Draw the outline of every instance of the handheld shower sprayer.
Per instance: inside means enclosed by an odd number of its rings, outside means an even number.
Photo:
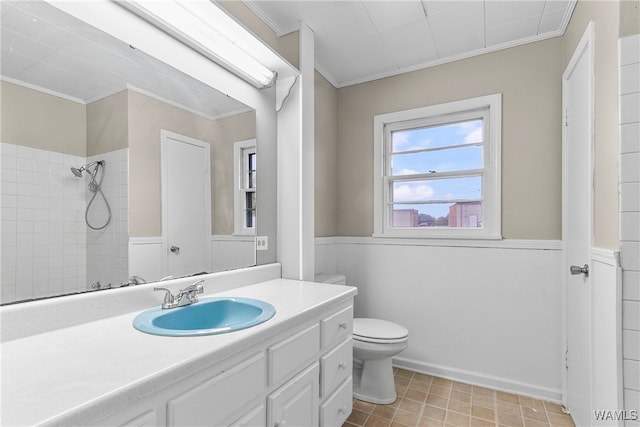
[[[80,167],[81,168],[70,167],[71,171],[76,177],[81,178],[84,171],[90,174],[90,180],[88,185],[88,189],[93,195],[87,205],[85,212],[85,221],[88,227],[95,230],[100,230],[105,228],[111,221],[111,210],[108,202],[101,188],[102,182],[104,178],[105,168],[105,161],[101,160],[94,161]],[[91,225],[88,219],[88,211],[99,192],[102,197],[106,206],[108,214],[108,217],[104,225],[97,227]],[[99,182],[96,179],[98,173],[98,169],[102,170]],[[93,170],[89,169],[93,166]]]

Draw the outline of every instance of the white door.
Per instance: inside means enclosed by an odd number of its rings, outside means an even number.
[[[577,426],[589,426],[593,425],[592,410],[592,314],[591,281],[587,271],[592,243],[592,158],[593,136],[593,82],[592,27],[590,24],[563,75],[563,241],[564,245],[563,262],[566,298],[566,349],[565,405],[570,412]]]
[[[166,269],[163,275],[177,277],[211,271],[210,247],[211,235],[210,144],[164,130],[161,133],[162,172],[163,236],[163,249],[166,255]]]

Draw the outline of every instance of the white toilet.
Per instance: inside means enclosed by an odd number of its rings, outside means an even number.
[[[383,320],[370,318],[355,318],[353,324],[354,383],[354,397],[360,400],[380,404],[388,404],[393,402],[397,399],[392,364],[392,357],[404,350],[408,343],[408,330],[404,327],[395,323]],[[319,274],[315,276],[316,282],[346,285],[346,276],[338,274]],[[361,371],[356,368],[361,361]]]

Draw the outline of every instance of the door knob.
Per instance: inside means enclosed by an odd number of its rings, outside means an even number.
[[[175,254],[179,254],[180,248],[176,246],[171,246],[170,249],[171,252]]]
[[[588,264],[583,265],[582,267],[574,265],[570,266],[570,271],[572,275],[576,275],[583,274],[588,277],[589,273],[589,268]]]

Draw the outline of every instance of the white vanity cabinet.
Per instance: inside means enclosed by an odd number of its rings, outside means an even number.
[[[130,426],[262,426],[274,427],[297,426],[340,426],[350,414],[352,405],[352,330],[353,316],[352,297],[259,343],[251,342],[237,355],[230,357],[155,393],[129,405],[123,412],[102,419],[96,424]]]

